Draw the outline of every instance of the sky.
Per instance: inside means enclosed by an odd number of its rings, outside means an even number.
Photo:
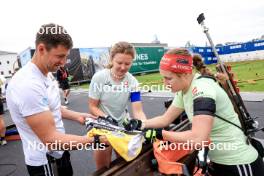
[[[20,53],[28,47],[34,48],[35,35],[42,24],[52,23],[56,23],[65,27],[68,33],[72,36],[75,48],[108,47],[119,41],[126,41],[134,43],[148,43],[154,40],[155,34],[161,43],[166,43],[171,47],[185,46],[187,41],[197,46],[205,46],[207,41],[206,36],[203,34],[201,26],[197,23],[196,19],[201,12],[205,14],[205,23],[215,44],[230,42],[245,42],[256,38],[260,38],[264,33],[264,0],[156,0],[55,0],[0,0],[0,50]]]

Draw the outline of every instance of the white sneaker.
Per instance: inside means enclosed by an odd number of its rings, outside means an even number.
[[[0,142],[1,145],[6,145],[7,143],[8,142],[4,139],[3,138]]]
[[[66,99],[64,103],[67,105],[68,103],[69,105],[68,99]]]

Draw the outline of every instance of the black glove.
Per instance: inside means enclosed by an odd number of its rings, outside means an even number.
[[[118,122],[112,117],[108,115],[109,116],[102,117],[104,116],[99,116],[98,118],[99,122],[100,120],[109,122],[110,123],[114,125],[118,126]]]
[[[132,119],[128,121],[124,121],[123,125],[126,130],[129,131],[137,130],[141,130],[142,125],[142,121],[140,120],[134,119]]]
[[[144,136],[147,142],[152,142],[150,143],[154,142],[155,138],[156,139],[162,140],[163,139],[162,132],[163,129],[159,128],[157,129],[146,129],[144,133]]]

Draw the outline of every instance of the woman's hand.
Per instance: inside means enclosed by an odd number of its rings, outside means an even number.
[[[128,131],[138,130],[142,130],[142,121],[137,119],[132,119],[128,121],[125,121],[123,124],[124,128]]]

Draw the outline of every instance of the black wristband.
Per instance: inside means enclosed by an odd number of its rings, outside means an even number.
[[[94,138],[94,144],[100,144],[100,140],[99,135],[95,135]]]
[[[164,130],[160,128],[156,130],[156,134],[157,132],[156,137],[156,138],[160,140],[163,140],[162,130]]]
[[[99,147],[99,148],[103,147],[103,146],[107,148],[108,147],[110,146],[104,143],[101,143],[100,140],[100,136],[99,135],[95,135],[94,138],[94,145]]]

